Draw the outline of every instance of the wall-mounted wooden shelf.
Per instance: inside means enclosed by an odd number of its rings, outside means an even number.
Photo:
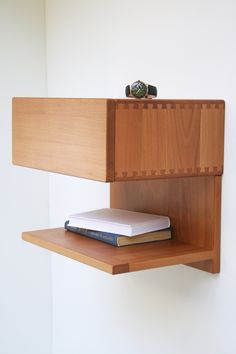
[[[66,231],[62,228],[43,230],[28,232],[24,232],[22,236],[24,240],[65,256],[76,260],[112,274],[116,274],[129,272],[164,266],[211,260],[213,256],[213,251],[204,249],[193,245],[181,242],[177,240],[170,240],[130,246],[124,247],[115,247],[99,241],[95,240]]]
[[[110,181],[110,207],[153,213],[170,216],[173,228],[173,240],[119,248],[59,229],[42,230],[23,233],[23,239],[53,251],[113,274],[177,264],[186,264],[215,274],[220,271],[220,225],[221,203],[221,176],[223,171],[224,119],[224,100],[157,100],[107,99],[72,99],[14,98],[13,103],[13,163],[23,166],[103,181]]]

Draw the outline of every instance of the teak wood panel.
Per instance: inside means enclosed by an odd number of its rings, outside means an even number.
[[[114,180],[114,106],[113,101],[109,101],[105,99],[68,99],[60,98],[56,99],[38,98],[13,98],[13,163],[24,166],[75,176],[104,181],[109,181]]]
[[[155,100],[143,101],[117,100],[116,105],[115,148],[115,180],[129,180],[154,178],[163,177],[187,176],[206,175],[221,175],[223,171],[224,114],[224,101],[210,100]]]
[[[212,258],[212,251],[208,250],[189,244],[183,243],[177,240],[170,240],[123,247],[115,247],[100,241],[95,240],[70,232],[66,231],[61,227],[56,229],[43,230],[24,232],[22,235],[23,240],[27,241],[65,256],[71,258],[109,273],[116,274],[129,272],[170,265],[189,263],[193,261],[198,262],[208,260]]]
[[[191,266],[214,273],[220,272],[220,217],[221,195],[221,177],[217,176],[202,176],[200,177],[189,177],[170,179],[161,179],[141,181],[120,182],[112,183],[110,187],[111,195],[111,207],[143,212],[165,215],[171,217],[171,224],[173,228],[173,239],[185,243],[190,244],[203,249],[212,251],[212,257],[210,261],[192,264],[195,262],[190,260]]]

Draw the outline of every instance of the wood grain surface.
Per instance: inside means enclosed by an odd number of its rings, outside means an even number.
[[[13,101],[13,163],[19,165],[75,176],[104,181],[114,180],[114,104],[113,100],[99,99],[29,98],[15,98]]]
[[[224,101],[216,100],[148,100],[144,101],[140,100],[116,100],[115,153],[115,180],[132,180],[182,176],[213,175],[221,175],[223,171],[224,116]]]
[[[66,231],[62,228],[24,232],[22,235],[23,240],[24,240],[83,263],[112,274],[117,274],[147,269],[170,265],[181,264],[188,263],[192,261],[202,261],[212,258],[212,251],[203,249],[190,244],[183,243],[177,240],[169,240],[129,246],[123,247],[117,247],[70,232]]]
[[[205,175],[221,175],[223,171],[224,115],[224,101],[220,100],[145,100],[123,99],[35,98],[14,98],[13,103],[13,163],[18,165],[41,169],[53,172],[103,181],[119,181]]]

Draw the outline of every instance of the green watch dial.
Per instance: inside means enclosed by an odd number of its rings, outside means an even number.
[[[139,80],[135,82],[131,85],[131,93],[134,97],[138,98],[142,98],[146,96],[147,92],[147,88],[146,84]]]

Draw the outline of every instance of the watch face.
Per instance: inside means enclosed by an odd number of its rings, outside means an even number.
[[[134,82],[131,86],[131,93],[134,97],[138,98],[142,98],[146,96],[147,92],[147,88],[146,84],[141,81],[138,81]]]

